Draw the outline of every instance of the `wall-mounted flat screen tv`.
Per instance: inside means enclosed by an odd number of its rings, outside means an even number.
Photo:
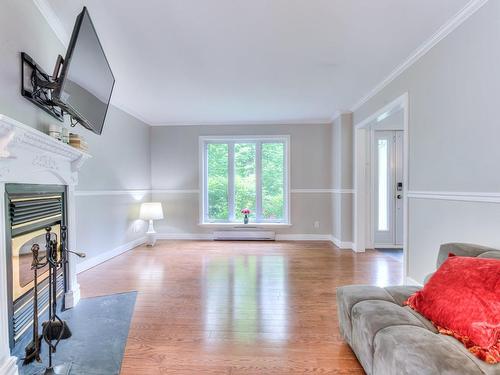
[[[58,86],[53,94],[53,100],[83,126],[97,134],[101,134],[104,124],[115,81],[114,77],[89,14],[86,8],[83,8],[76,21],[63,65]]]

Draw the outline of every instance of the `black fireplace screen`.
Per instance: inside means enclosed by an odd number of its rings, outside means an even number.
[[[6,205],[8,209],[6,234],[7,232],[7,255],[10,309],[10,341],[12,347],[28,332],[32,322],[33,310],[33,272],[31,268],[32,255],[31,248],[33,244],[38,244],[40,248],[40,256],[45,256],[46,228],[50,227],[51,239],[55,240],[60,244],[61,225],[65,225],[65,186],[43,185],[9,184],[6,187]],[[38,271],[39,290],[38,295],[38,310],[41,315],[48,308],[48,269],[44,268]],[[62,295],[66,288],[65,270],[61,268],[58,272],[58,295]],[[59,249],[58,257],[62,256]]]

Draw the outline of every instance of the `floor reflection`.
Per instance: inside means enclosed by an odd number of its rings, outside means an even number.
[[[207,259],[204,265],[204,281],[203,286],[205,299],[204,314],[205,329],[212,332],[224,330],[230,334],[232,339],[241,343],[250,343],[262,339],[273,342],[286,340],[288,324],[287,315],[288,300],[285,261],[282,256],[260,256],[246,255],[229,258],[213,258]]]

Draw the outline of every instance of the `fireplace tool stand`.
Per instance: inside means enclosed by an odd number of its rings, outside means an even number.
[[[49,266],[49,320],[42,324],[43,330],[43,338],[49,348],[49,360],[48,367],[39,375],[69,375],[72,365],[70,362],[58,365],[53,365],[53,356],[60,341],[70,338],[72,334],[66,322],[57,315],[57,271],[60,267],[64,267],[67,263],[67,253],[73,253],[80,257],[85,257],[86,254],[69,251],[66,246],[67,230],[66,226],[61,226],[61,256],[58,258],[58,245],[57,240],[51,240],[51,227],[46,227],[46,239],[47,259]]]

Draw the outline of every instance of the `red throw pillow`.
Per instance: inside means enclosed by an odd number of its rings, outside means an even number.
[[[476,356],[490,363],[500,363],[500,260],[494,259],[451,256],[442,265],[430,279],[423,289],[410,296],[406,304],[433,322],[441,333],[447,334],[457,338]]]

